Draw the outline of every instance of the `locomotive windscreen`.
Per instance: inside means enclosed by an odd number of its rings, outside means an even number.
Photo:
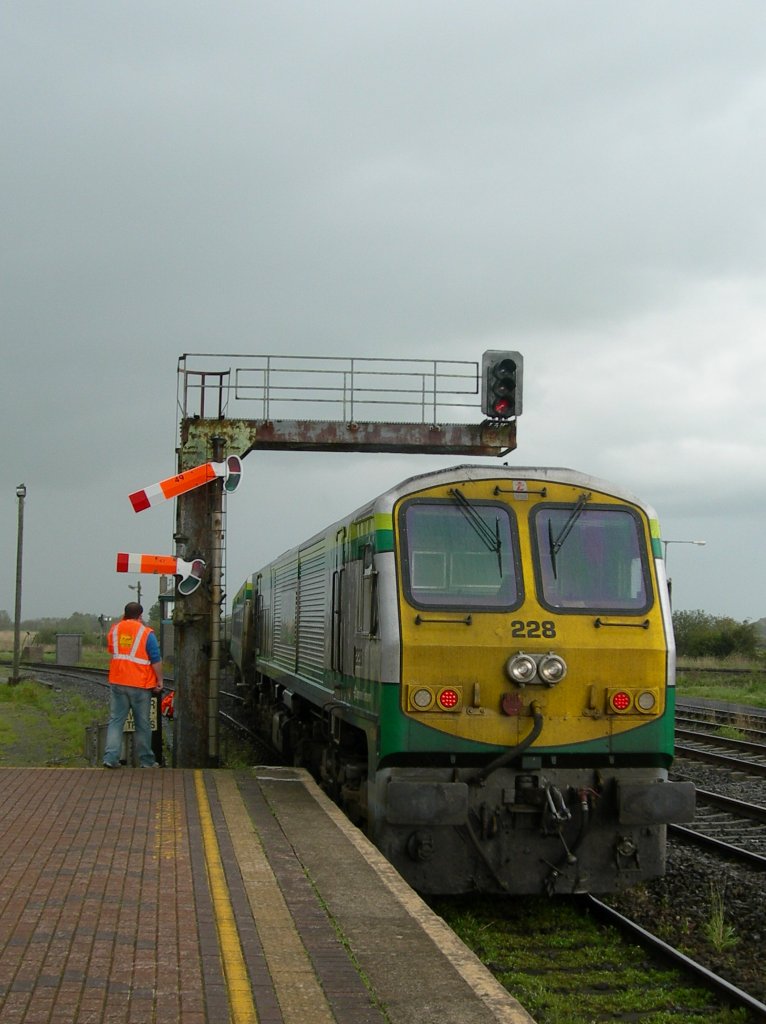
[[[534,516],[537,559],[542,602],[549,607],[556,609],[618,610],[628,612],[643,612],[651,605],[646,556],[640,521],[630,509],[612,507],[584,507],[560,506],[539,508]]]
[[[403,565],[406,591],[413,604],[424,608],[509,609],[519,604],[518,551],[513,525],[507,508],[500,504],[476,502],[428,501],[413,501],[405,504],[400,520],[403,543]]]

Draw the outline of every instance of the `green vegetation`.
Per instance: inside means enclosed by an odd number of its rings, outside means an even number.
[[[78,665],[86,668],[103,669],[108,669],[111,659],[109,653],[104,649],[100,647],[83,647],[81,658]]]
[[[37,767],[51,765],[70,767],[86,767],[84,752],[86,727],[96,720],[103,720],[108,713],[107,701],[87,701],[78,695],[54,691],[36,682],[28,680],[12,687],[0,679],[0,767]]]
[[[566,900],[551,901],[541,898],[507,901],[472,897],[433,900],[433,907],[540,1024],[591,1024],[619,1019],[639,1020],[644,1024],[743,1024],[747,1019],[746,1011],[722,1008],[708,991],[689,986],[679,973],[650,962],[644,950],[621,939],[613,929],[601,926]]]
[[[759,707],[766,707],[766,670],[763,666],[746,675],[736,671],[730,673],[718,671],[714,673],[697,669],[694,665],[680,664],[677,670],[677,690],[679,698],[698,698],[723,701]],[[718,669],[725,669],[729,663],[717,662]]]
[[[716,736],[725,739],[739,741],[745,741],[747,738],[743,731],[735,726],[725,724],[718,727],[715,731]]]
[[[104,646],[106,633],[112,621],[121,617],[122,608],[112,615],[101,615],[97,613],[76,612],[64,618],[43,618],[22,620],[20,624],[20,632],[22,644],[47,645],[56,645],[56,633],[65,634],[81,634],[83,646]],[[144,615],[144,619],[158,634],[160,623],[160,605],[157,601]],[[6,610],[0,610],[0,632],[5,633],[13,630],[13,622]]]
[[[26,649],[30,649],[29,661],[56,663],[57,634],[80,636],[82,655],[78,665],[89,668],[107,668],[110,659],[106,649],[106,635],[112,622],[121,616],[101,616],[91,613],[76,612],[65,618],[47,618],[23,620],[20,626],[20,643],[22,654]],[[12,661],[14,642],[13,622],[6,611],[0,610],[0,663]],[[144,616],[144,620],[152,627],[162,643],[162,634],[160,620],[160,605],[158,601]]]
[[[677,611],[673,613],[673,624],[678,656],[686,656],[694,658],[711,657],[718,659],[727,658],[736,655],[746,658],[757,658],[759,651],[760,633],[757,623],[748,621],[738,622],[728,617],[716,617],[699,610],[692,611]]]
[[[245,739],[239,737],[223,726],[220,730],[220,746],[219,750],[221,767],[234,770],[247,768],[254,763],[254,759],[252,743]]]
[[[727,922],[725,914],[724,892],[721,887],[711,881],[710,890],[711,903],[710,908],[710,915],[704,926],[705,935],[711,946],[719,953],[724,952],[736,946],[739,941],[734,926]]]

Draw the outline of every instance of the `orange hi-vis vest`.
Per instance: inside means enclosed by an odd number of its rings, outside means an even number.
[[[111,627],[108,636],[108,649],[112,657],[108,677],[110,683],[148,689],[157,687],[157,677],[147,655],[146,642],[152,630],[137,619],[123,619]]]

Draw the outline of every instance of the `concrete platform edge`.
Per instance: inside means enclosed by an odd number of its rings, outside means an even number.
[[[388,890],[410,917],[414,919],[439,948],[447,955],[464,981],[492,1013],[499,1024],[535,1024],[534,1019],[524,1008],[494,977],[481,961],[403,879],[395,869],[361,831],[349,821],[343,813],[320,788],[311,775],[304,769],[290,768],[290,775],[297,780],[298,776],[312,796],[335,825],[358,850],[375,870]],[[257,779],[260,775],[272,777],[280,771],[272,766],[256,766],[252,769]]]

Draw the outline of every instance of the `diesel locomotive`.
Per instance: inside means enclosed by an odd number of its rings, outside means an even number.
[[[674,649],[670,605],[658,521],[651,508],[619,487],[569,469],[472,466],[445,469],[408,479],[255,572],[240,588],[231,608],[231,654],[256,727],[286,760],[309,768],[414,888],[424,893],[557,893],[617,891],[664,872],[666,824],[694,817],[694,786],[667,780],[674,744]]]

